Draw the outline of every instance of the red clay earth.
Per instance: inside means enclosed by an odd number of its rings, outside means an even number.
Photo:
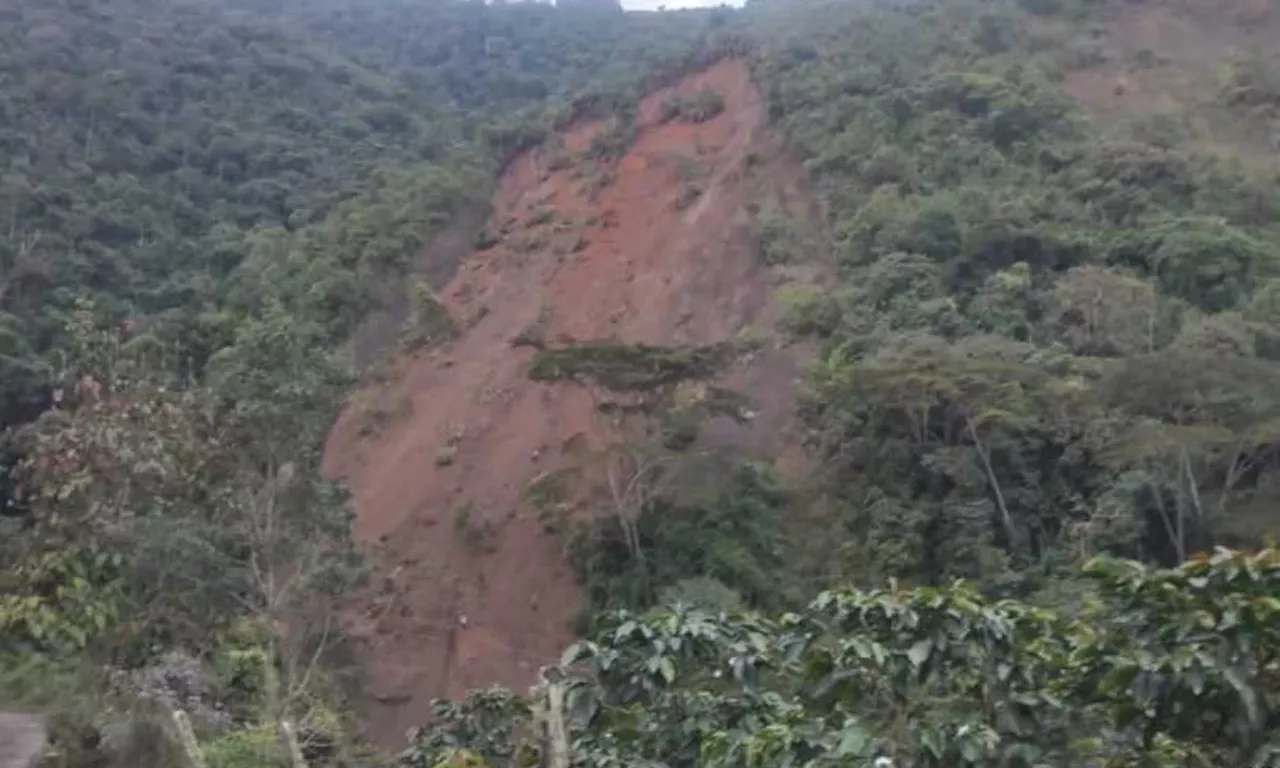
[[[509,166],[494,197],[491,227],[509,230],[502,243],[465,258],[441,298],[464,330],[446,346],[399,361],[395,374],[355,395],[333,429],[326,450],[326,473],[349,483],[355,501],[357,537],[375,550],[377,580],[348,614],[368,697],[365,715],[371,737],[391,747],[403,743],[406,730],[425,721],[432,697],[460,697],[473,688],[499,683],[522,688],[573,639],[572,625],[581,597],[559,537],[545,531],[527,497],[530,484],[545,473],[579,465],[620,434],[597,406],[607,394],[576,383],[536,383],[526,376],[531,349],[513,347],[512,338],[533,333],[549,342],[613,338],[626,343],[706,344],[735,339],[746,330],[769,340],[779,312],[770,298],[772,284],[813,276],[763,268],[757,257],[749,204],[763,202],[811,219],[818,214],[804,190],[802,174],[767,134],[763,102],[742,61],[725,60],[643,100],[639,113],[639,130],[629,150],[611,166],[613,179],[595,183],[596,168],[580,159],[566,164],[551,147],[530,151]],[[724,381],[754,399],[757,418],[745,426],[719,419],[707,432],[711,441],[756,456],[794,455],[788,436],[799,350],[770,344],[734,366]],[[660,121],[661,103],[674,93],[692,97],[706,87],[724,97],[724,111],[702,124]],[[568,151],[582,151],[602,124],[575,126],[563,139]]]

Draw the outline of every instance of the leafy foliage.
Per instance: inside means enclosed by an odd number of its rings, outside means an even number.
[[[313,668],[330,641],[327,602],[358,574],[342,492],[318,476],[319,448],[351,376],[334,348],[413,267],[437,280],[454,265],[416,263],[435,234],[457,214],[483,204],[494,173],[522,149],[582,117],[603,120],[584,158],[603,179],[634,137],[640,94],[717,55],[749,53],[772,120],[809,173],[827,221],[821,234],[768,210],[755,217],[762,262],[792,264],[832,241],[840,277],[829,291],[792,289],[786,330],[818,339],[801,401],[817,486],[790,493],[754,464],[707,476],[697,490],[674,480],[698,472],[695,417],[738,412],[738,400],[704,385],[736,354],[734,346],[653,347],[598,341],[536,350],[529,375],[672,399],[665,443],[678,458],[632,469],[654,485],[580,529],[573,553],[593,609],[593,637],[566,656],[574,765],[1267,766],[1277,764],[1277,557],[1273,550],[1195,555],[1222,542],[1255,543],[1276,526],[1271,501],[1280,478],[1280,297],[1277,174],[1195,148],[1175,117],[1105,131],[1085,119],[1061,88],[1062,67],[1096,62],[1098,51],[1061,47],[1045,28],[1085,29],[1101,2],[1051,0],[874,3],[762,0],[738,11],[621,14],[614,3],[222,2],[24,0],[0,12],[0,649],[5,695],[57,711],[55,745],[68,764],[158,764],[167,759],[159,725],[178,706],[192,712],[212,765],[276,764],[285,756],[273,740],[282,721],[299,717],[312,764],[340,763],[335,695]],[[542,702],[491,690],[438,710],[401,761],[407,765],[531,764],[544,756]],[[1265,54],[1230,61],[1219,94],[1222,104],[1271,115],[1278,92]],[[453,326],[425,282],[415,286],[405,341],[428,344]],[[663,119],[701,122],[724,109],[718,93],[663,104]],[[803,608],[814,589],[898,577],[924,587],[827,591]],[[1064,563],[1101,551],[1165,563],[1168,570],[1102,557],[1075,575]],[[705,192],[691,175],[681,205]],[[798,614],[739,615],[738,607]]]
[[[594,612],[618,608],[638,609],[654,605],[664,598],[688,604],[690,581],[701,576],[715,583],[708,589],[698,589],[704,598],[717,593],[716,603],[744,602],[757,607],[785,606],[796,596],[778,577],[786,568],[782,518],[787,496],[776,478],[765,468],[749,464],[736,467],[726,479],[708,467],[693,464],[694,470],[672,469],[671,474],[685,471],[698,477],[674,477],[674,485],[694,485],[701,493],[663,493],[650,500],[637,519],[638,557],[630,549],[617,517],[603,514],[574,532],[570,552]]]
[[[804,409],[827,479],[827,518],[842,534],[813,536],[807,549],[838,578],[975,578],[992,587],[1040,584],[1060,561],[1098,550],[1174,562],[1224,539],[1234,517],[1277,477],[1271,436],[1274,400],[1254,383],[1278,373],[1265,326],[1240,316],[1277,269],[1277,239],[1264,214],[1277,203],[1276,175],[1246,174],[1232,161],[1203,155],[1170,132],[1104,132],[1084,119],[1059,86],[1059,59],[1024,11],[1052,16],[1067,30],[1092,19],[1088,4],[929,3],[897,8],[830,2],[800,7],[782,3],[750,9],[766,43],[755,70],[767,89],[770,113],[821,191],[842,268],[840,286],[823,295],[798,296],[788,327],[824,339],[824,350],[811,365]],[[1260,513],[1247,526],[1254,534],[1274,528],[1274,513]],[[780,238],[766,230],[761,243],[768,254]]]
[[[1274,755],[1276,664],[1268,650],[1280,625],[1280,559],[1274,549],[1255,553],[1222,551],[1190,560],[1176,570],[1149,569],[1133,562],[1099,559],[1084,568],[1097,590],[1094,606],[1075,617],[1014,600],[991,600],[963,581],[940,588],[824,592],[800,613],[769,617],[683,612],[612,615],[594,635],[565,653],[573,765],[640,764],[698,766],[844,765],[945,766],[1034,765],[1268,766]],[[515,720],[500,731],[485,720],[492,711],[469,704],[446,719],[443,734],[471,733],[473,741],[454,742],[429,729],[419,736],[409,755],[444,759],[451,749],[466,748],[496,760],[511,751],[491,744],[487,735],[521,728],[525,713],[506,709]]]
[[[631,16],[534,4],[493,5],[442,0],[428,3],[236,3],[157,7],[136,0],[115,0],[92,8],[73,2],[21,2],[0,20],[5,86],[1,109],[7,116],[0,187],[0,427],[27,421],[48,405],[49,390],[59,383],[58,350],[65,347],[64,320],[84,295],[114,319],[126,319],[166,345],[172,368],[196,375],[242,319],[278,297],[323,322],[331,340],[341,338],[368,309],[381,282],[393,282],[439,227],[459,210],[485,202],[492,173],[516,150],[540,140],[547,127],[594,111],[609,115],[645,81],[679,71],[710,49],[711,13]]]

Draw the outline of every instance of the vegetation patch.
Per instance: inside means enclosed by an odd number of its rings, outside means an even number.
[[[549,246],[549,237],[544,231],[528,230],[513,236],[510,240],[510,249],[519,254],[529,254],[543,250]]]
[[[675,210],[682,211],[694,205],[701,197],[703,193],[703,189],[700,184],[692,183],[686,183],[682,187],[674,203]]]
[[[781,210],[780,206],[769,206],[757,214],[754,221],[754,232],[760,261],[764,264],[771,266],[784,264],[795,261],[802,261],[810,257],[815,246],[810,229],[802,220]]]
[[[474,247],[479,251],[485,251],[490,249],[502,242],[504,236],[502,232],[493,226],[492,223],[487,223],[476,235],[474,239]]]
[[[273,726],[259,726],[254,728],[232,731],[210,740],[200,747],[209,768],[287,768],[289,764],[288,758],[280,744]]]
[[[744,395],[731,389],[713,386],[703,381],[683,381],[674,388],[667,406],[660,414],[660,435],[663,446],[672,451],[685,451],[695,443],[702,425],[709,418],[726,417],[743,424],[754,418],[753,403]]]
[[[580,342],[564,347],[540,349],[534,357],[529,368],[529,378],[537,381],[587,380],[608,388],[621,391],[654,389],[689,379],[705,379],[715,376],[736,354],[735,346],[727,343],[704,346],[679,346],[671,347],[626,344],[609,340]]]
[[[795,600],[794,583],[788,584],[782,524],[788,495],[768,468],[753,464],[744,464],[735,467],[705,468],[692,483],[700,487],[697,501],[675,502],[665,481],[680,482],[671,475],[651,481],[655,492],[635,522],[631,543],[616,510],[602,510],[592,521],[577,528],[570,543],[570,555],[596,612],[616,608],[644,609],[653,606],[663,592],[698,576],[717,580],[751,607],[785,607]]]
[[[713,89],[705,88],[690,97],[677,95],[666,98],[660,105],[660,119],[664,122],[680,121],[694,123],[702,123],[711,120],[724,110],[725,104],[723,96]]]
[[[596,161],[610,161],[619,159],[628,152],[639,130],[633,108],[620,112],[606,122],[604,126],[592,136],[586,155],[588,159]]]
[[[706,178],[710,172],[710,164],[696,155],[681,152],[669,155],[676,172],[677,178],[682,182],[688,183],[700,181]]]
[[[782,330],[796,336],[807,336],[824,337],[835,331],[840,322],[842,313],[837,299],[818,286],[810,285],[791,284],[781,287],[777,293],[777,298],[784,311],[784,315],[781,321]]]
[[[457,331],[456,323],[445,305],[425,283],[416,283],[412,289],[412,304],[410,316],[406,323],[402,336],[403,345],[408,349],[419,349],[454,335]]]
[[[491,553],[497,550],[499,533],[497,524],[491,520],[478,520],[473,502],[468,501],[459,505],[454,511],[453,520],[454,531],[461,543],[468,549],[476,552]]]
[[[524,220],[525,226],[530,228],[537,227],[553,222],[557,216],[556,211],[550,205],[542,204],[533,207],[528,212]]]
[[[537,512],[538,519],[546,532],[553,534],[563,533],[566,529],[576,484],[580,478],[581,471],[573,467],[542,473],[531,482],[526,490],[527,498]]]

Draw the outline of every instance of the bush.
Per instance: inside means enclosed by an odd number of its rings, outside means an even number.
[[[617,159],[625,155],[635,138],[637,130],[634,114],[627,112],[615,116],[607,122],[605,126],[593,135],[586,153],[588,158],[594,160],[602,160]]]
[[[269,726],[254,727],[229,731],[201,745],[201,749],[205,757],[208,768],[288,768],[289,763],[286,755],[279,743],[274,729]]]
[[[502,236],[500,232],[490,224],[486,224],[476,236],[474,242],[475,250],[484,251],[489,250],[502,242]]]
[[[1207,311],[1218,311],[1237,307],[1253,289],[1259,270],[1275,264],[1279,255],[1276,247],[1218,219],[1182,217],[1168,219],[1158,224],[1120,238],[1111,251],[1111,262],[1136,268],[1155,276],[1164,292],[1183,299]]]
[[[433,343],[452,335],[457,329],[447,307],[424,282],[413,285],[411,314],[404,331],[404,344],[411,349],[416,349]]]
[[[660,119],[664,122],[681,121],[693,123],[701,123],[711,120],[722,112],[725,106],[724,98],[716,91],[704,88],[693,97],[671,96],[663,101],[660,108]]]
[[[803,259],[809,246],[804,228],[796,218],[777,211],[763,213],[757,217],[755,224],[755,234],[758,245],[758,252],[761,262],[769,266],[785,264],[799,257]]]
[[[691,346],[660,347],[639,344],[630,345],[612,341],[592,341],[551,349],[541,349],[534,355],[528,374],[535,381],[590,379],[608,388],[618,390],[638,390],[651,389],[689,379],[698,379],[712,377],[726,364],[733,353],[732,345],[724,344],[697,347]]]
[[[835,331],[841,321],[841,312],[837,300],[816,286],[802,285],[788,285],[779,290],[778,299],[784,310],[783,329],[789,333],[799,336],[827,336]]]

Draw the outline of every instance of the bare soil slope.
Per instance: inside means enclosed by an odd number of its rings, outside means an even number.
[[[786,275],[759,265],[751,203],[764,204],[815,221],[801,175],[766,134],[764,105],[742,61],[726,60],[642,101],[637,135],[624,155],[601,167],[576,157],[605,125],[578,125],[563,137],[564,147],[534,150],[515,160],[500,182],[489,227],[507,232],[501,243],[468,256],[440,297],[463,330],[449,345],[401,361],[395,373],[355,396],[332,431],[326,454],[327,473],[347,480],[355,497],[358,536],[377,548],[379,581],[353,612],[352,628],[372,700],[366,714],[374,736],[389,745],[401,740],[406,729],[422,722],[432,696],[461,697],[469,689],[496,683],[524,687],[570,640],[580,596],[558,537],[545,531],[528,499],[530,484],[545,473],[580,464],[590,451],[617,437],[597,406],[605,394],[574,383],[537,384],[526,376],[530,349],[513,347],[513,338],[534,335],[549,342],[613,338],[626,343],[707,344],[736,339],[746,331],[768,340],[778,311],[770,297],[771,285],[811,277],[793,266]],[[725,379],[753,399],[756,418],[743,426],[727,420],[708,432],[713,440],[756,454],[777,456],[786,445],[798,351],[767,343],[761,351],[739,361]],[[674,93],[690,97],[709,87],[724,97],[725,109],[706,122],[662,121],[662,103]]]
[[[1116,4],[1110,14],[1092,27],[1093,44],[1107,61],[1067,72],[1065,87],[1103,125],[1164,114],[1183,122],[1201,148],[1240,155],[1250,161],[1270,160],[1279,126],[1259,116],[1225,106],[1220,96],[1225,69],[1234,57],[1258,51],[1273,58],[1280,48],[1280,0],[1139,0]]]

